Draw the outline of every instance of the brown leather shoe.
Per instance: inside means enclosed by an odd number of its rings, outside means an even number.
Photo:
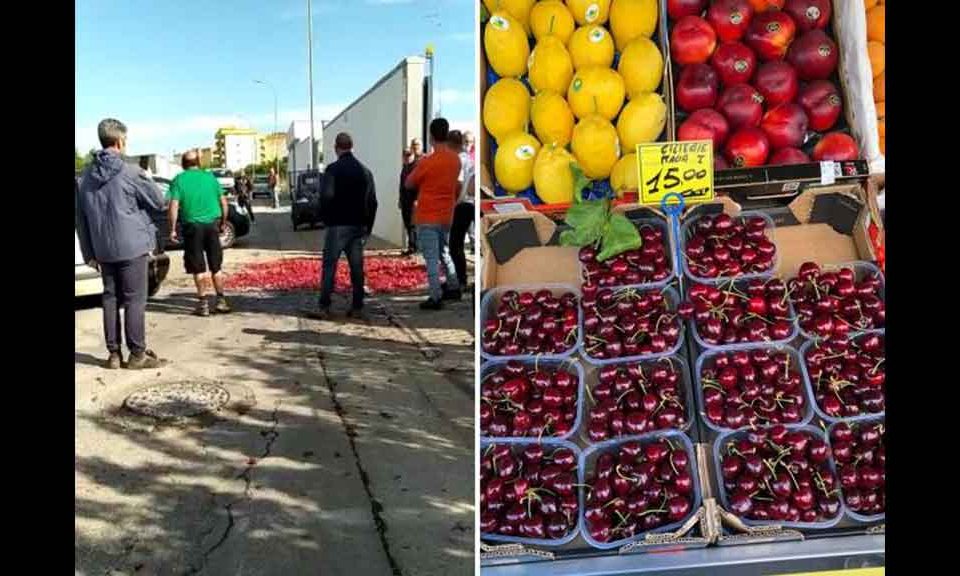
[[[158,358],[156,354],[150,350],[146,350],[141,353],[131,353],[126,364],[126,368],[132,370],[137,370],[159,368],[165,363]]]
[[[120,352],[113,351],[115,352],[110,352],[109,356],[104,365],[105,368],[108,369],[113,370],[121,368],[122,362],[122,356]]]

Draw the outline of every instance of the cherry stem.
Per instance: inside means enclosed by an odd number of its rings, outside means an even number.
[[[619,502],[623,502],[623,498],[618,497],[608,502],[602,506],[601,507],[601,508],[605,508],[615,504]]]
[[[619,464],[615,467],[615,471],[619,477],[632,483],[637,483],[638,481],[637,477],[625,475],[621,471],[622,466],[623,465]]]
[[[758,314],[752,312],[748,314],[747,313],[746,318],[757,318],[768,324],[774,324],[774,321],[769,320]]]
[[[630,515],[632,514],[628,513],[625,518],[619,511],[614,511],[620,519],[620,523],[616,527],[611,530],[616,531],[621,530],[624,525],[629,521]]]

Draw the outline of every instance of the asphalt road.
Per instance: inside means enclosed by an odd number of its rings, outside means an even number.
[[[107,371],[98,366],[104,355],[99,306],[79,306],[75,314],[76,467],[75,558],[76,574],[238,575],[349,574],[468,574],[473,568],[473,301],[459,302],[438,313],[423,313],[415,306],[425,295],[371,298],[369,324],[303,320],[297,310],[315,303],[315,293],[248,293],[232,295],[233,314],[202,318],[191,316],[190,279],[183,274],[180,252],[173,252],[170,276],[148,309],[148,345],[170,363],[155,372]],[[169,422],[133,414],[122,406],[129,395],[152,385],[171,386],[180,383],[212,384],[230,400],[216,415]],[[288,212],[259,208],[254,232],[226,254],[228,272],[248,262],[317,253],[322,231],[290,231]]]

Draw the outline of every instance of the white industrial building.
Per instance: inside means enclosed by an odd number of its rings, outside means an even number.
[[[404,231],[400,212],[397,208],[399,196],[399,177],[402,165],[402,150],[414,137],[425,138],[425,127],[429,121],[427,98],[427,60],[422,57],[408,57],[402,61],[343,111],[324,125],[323,138],[323,154],[327,165],[335,160],[334,141],[337,133],[346,132],[352,135],[355,156],[370,169],[374,176],[379,207],[373,232],[377,237],[398,246],[402,245]]]
[[[224,131],[223,138],[224,166],[231,171],[239,171],[250,165],[258,163],[259,149],[257,134],[255,130],[235,130]]]

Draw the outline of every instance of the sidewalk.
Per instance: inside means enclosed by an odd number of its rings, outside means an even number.
[[[76,570],[83,574],[461,574],[473,570],[473,373],[472,302],[465,300],[438,313],[424,314],[415,307],[424,295],[370,299],[370,325],[303,320],[297,310],[316,301],[313,293],[235,295],[233,315],[194,318],[178,254],[174,253],[170,279],[148,311],[148,344],[172,363],[157,372],[105,371],[95,365],[102,354],[99,308],[76,312]],[[120,409],[128,394],[152,383],[173,384],[184,381],[216,384],[229,393],[229,403],[215,416],[167,424]],[[228,263],[302,254],[316,240],[317,232],[291,232],[288,213],[258,210],[257,229],[246,246],[227,251]]]

